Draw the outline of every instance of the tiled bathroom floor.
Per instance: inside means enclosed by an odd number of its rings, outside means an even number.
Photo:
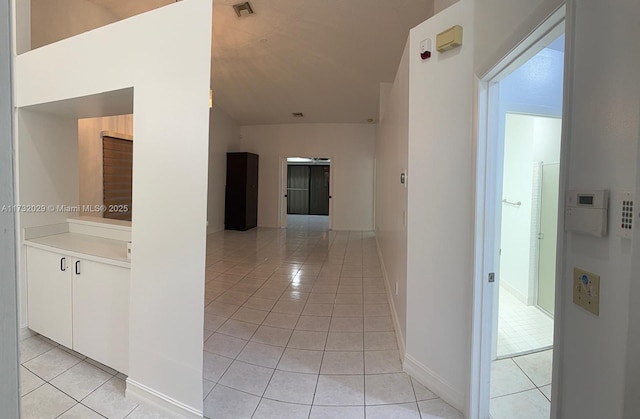
[[[494,361],[492,365],[491,378],[491,397],[490,408],[492,419],[549,419],[550,413],[552,358],[552,350],[547,350],[526,355]]]
[[[373,233],[326,231],[326,221],[291,217],[287,229],[256,229],[246,232],[221,232],[208,236],[205,300],[204,361],[204,415],[210,419],[275,418],[434,418],[462,418],[461,414],[403,372],[377,254]],[[33,336],[21,342],[21,387],[23,419],[162,418],[124,397],[125,376],[39,336]]]
[[[505,288],[500,287],[497,353],[498,358],[518,355],[550,348],[553,344],[553,319],[535,306],[528,306],[519,300]]]

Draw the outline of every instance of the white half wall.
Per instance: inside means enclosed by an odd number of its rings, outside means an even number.
[[[381,86],[381,100],[380,121],[376,133],[376,193],[375,212],[376,238],[386,280],[392,303],[392,307],[401,353],[406,344],[407,292],[407,229],[406,225],[407,201],[407,189],[400,181],[400,176],[408,167],[409,89],[409,45],[407,41],[394,82],[390,90],[385,86]],[[395,292],[397,282],[398,293]]]
[[[241,126],[241,151],[259,154],[259,176],[258,225],[265,227],[279,227],[281,157],[328,157],[332,158],[331,169],[332,202],[330,208],[331,223],[334,230],[353,230],[368,231],[373,230],[373,205],[375,124],[288,124],[284,125]]]
[[[126,392],[129,396],[161,404],[162,408],[193,417],[202,416],[202,362],[209,127],[209,101],[212,5],[211,0],[190,0],[176,3],[19,55],[16,60],[15,84],[17,108],[133,87],[135,124],[133,195],[134,213],[132,223],[133,254],[131,268],[129,381],[136,384]],[[117,57],[120,65],[105,66],[105,57]],[[21,127],[17,134],[20,141],[30,128]],[[180,31],[166,29],[180,26]]]
[[[407,323],[405,371],[413,374],[433,391],[459,410],[465,411],[470,375],[470,358],[473,250],[474,192],[473,114],[474,0],[461,0],[410,31],[409,56],[410,87],[409,92],[408,190]],[[420,42],[427,38],[435,41],[437,34],[454,25],[463,26],[463,46],[444,53],[435,52],[430,59],[423,61],[420,56]]]
[[[209,162],[208,181],[208,192],[207,215],[208,225],[207,232],[212,233],[224,229],[225,201],[226,169],[226,152],[239,151],[240,135],[240,128],[238,124],[221,109],[218,105],[214,104],[210,112]]]

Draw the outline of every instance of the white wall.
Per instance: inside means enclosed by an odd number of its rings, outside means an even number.
[[[226,175],[226,153],[230,151],[239,151],[240,129],[237,123],[231,118],[218,106],[215,103],[210,112],[209,155],[208,184],[208,201],[207,206],[208,234],[224,229],[225,195]]]
[[[504,154],[503,190],[502,197],[510,202],[520,202],[519,207],[502,203],[501,255],[500,260],[500,285],[504,286],[525,304],[529,304],[529,284],[532,211],[533,189],[532,155],[533,151],[535,118],[525,115],[507,114],[506,120]]]
[[[519,299],[526,304],[534,304],[534,274],[536,270],[532,268],[532,264],[537,264],[537,260],[531,260],[532,236],[536,234],[532,227],[538,227],[533,218],[539,215],[534,203],[533,184],[533,162],[558,163],[560,158],[561,119],[509,113],[506,117],[504,163],[502,198],[512,202],[521,202],[521,206],[502,205],[501,255],[500,260],[500,284],[505,286]]]
[[[2,336],[0,344],[0,399],[3,415],[7,417],[20,417],[20,392],[19,377],[20,373],[18,343],[18,309],[16,255],[15,216],[9,213],[3,213],[0,217],[0,264],[3,268],[0,283],[0,332]],[[11,75],[12,63],[12,25],[10,21],[10,0],[0,1],[0,167],[0,205],[11,205],[15,202],[13,161],[14,163],[13,126],[13,101]]]
[[[259,176],[258,225],[266,227],[278,227],[279,215],[281,158],[298,156],[303,157],[332,157],[331,170],[331,222],[333,230],[373,230],[373,193],[375,130],[374,124],[287,124],[285,125],[241,126],[241,151],[256,153],[259,157]]]
[[[640,34],[638,23],[640,3],[631,0],[616,2],[615,8],[604,2],[571,2],[575,25],[568,37],[573,44],[573,65],[570,69],[569,87],[571,91],[568,142],[566,152],[566,188],[603,188],[611,191],[609,223],[610,233],[606,238],[594,238],[571,233],[566,234],[563,255],[562,299],[557,302],[556,311],[562,310],[560,327],[562,332],[558,379],[553,386],[559,386],[558,400],[561,418],[585,418],[622,417],[625,400],[625,385],[638,377],[627,379],[627,375],[637,371],[637,352],[629,353],[637,338],[631,325],[637,327],[638,311],[629,309],[638,305],[637,300],[630,300],[630,291],[637,290],[638,274],[630,268],[638,257],[635,244],[616,236],[615,215],[621,208],[616,198],[616,191],[637,191],[638,149],[640,126],[640,85],[638,81],[640,54],[637,44]],[[600,275],[600,315],[595,317],[572,303],[571,278],[573,267],[580,267]],[[627,393],[628,406],[637,403],[638,393]],[[607,28],[607,37],[593,28]],[[627,358],[636,366],[628,369]],[[598,60],[593,60],[593,51],[598,51]]]
[[[133,115],[120,115],[108,117],[86,118],[78,120],[78,148],[79,170],[79,201],[81,208],[86,205],[103,205],[103,145],[101,131],[108,131],[133,136]],[[102,214],[91,213],[81,211],[79,215],[100,216]]]
[[[624,419],[632,419],[640,417],[640,400],[637,396],[640,392],[640,358],[636,355],[640,353],[640,304],[634,303],[640,300],[640,281],[632,279],[629,296],[630,306],[629,317],[628,338],[626,366],[626,383],[624,401]],[[638,205],[638,197],[640,197],[640,147],[638,147],[638,154],[636,160],[636,170],[635,205]],[[631,272],[640,272],[640,257],[632,257]],[[633,242],[640,243],[640,228],[634,228],[633,238]],[[636,227],[638,224],[638,218],[635,219]],[[637,256],[638,251],[635,247],[635,253]]]
[[[475,47],[474,68],[477,76],[481,77],[489,70],[496,65],[540,24],[565,2],[561,0],[476,0],[479,6],[475,8],[475,28],[474,39]]]
[[[407,41],[393,85],[389,93],[387,88],[381,89],[381,103],[380,120],[376,135],[376,195],[375,212],[376,238],[392,302],[392,309],[402,357],[406,343],[407,279],[407,228],[404,219],[407,209],[407,188],[400,183],[400,174],[408,168],[409,69],[409,44]],[[396,281],[398,285],[398,294],[395,293]]]
[[[436,14],[440,12],[450,6],[454,4],[460,0],[435,0],[434,3],[434,14]]]
[[[78,214],[48,209],[49,205],[73,206],[78,204],[78,173],[77,120],[73,118],[64,118],[38,112],[19,110],[17,121],[17,129],[20,133],[17,151],[16,167],[18,183],[16,194],[16,201],[23,205],[45,205],[46,212],[20,212],[18,222],[20,229],[30,227],[64,222],[66,218]],[[17,250],[19,258],[19,293],[20,327],[27,327],[27,288],[25,272],[25,256],[21,245]]]
[[[151,400],[195,417],[202,413],[202,363],[207,187],[210,63],[211,41],[211,0],[191,0],[177,3],[34,50],[17,57],[15,82],[17,107],[22,107],[133,87],[135,123],[133,203],[136,209],[132,222],[133,256],[131,269],[130,320],[130,365],[126,393],[133,398]],[[112,56],[128,65],[104,66],[104,58]],[[18,142],[27,135],[31,126],[19,127]],[[180,31],[167,31],[166,27],[180,27]]]
[[[117,17],[106,9],[86,0],[31,0],[31,48],[34,49],[117,21]]]
[[[13,50],[16,54],[20,54],[31,49],[31,0],[9,0],[13,5],[12,21],[13,39]]]
[[[461,0],[410,31],[409,56],[410,88],[409,98],[408,189],[407,346],[404,368],[459,410],[464,410],[469,379],[470,322],[471,316],[473,249],[473,168],[472,113],[474,30],[473,12],[474,2],[470,0]],[[464,33],[462,47],[443,53],[435,53],[431,59],[422,62],[419,53],[419,42],[426,38],[435,40],[437,34],[454,25],[462,25]]]

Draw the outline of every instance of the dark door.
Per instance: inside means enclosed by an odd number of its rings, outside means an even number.
[[[289,165],[287,172],[287,214],[309,214],[309,166]]]

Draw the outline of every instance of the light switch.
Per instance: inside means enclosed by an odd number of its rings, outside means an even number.
[[[595,274],[578,268],[574,268],[573,273],[573,303],[596,315],[599,315],[599,302],[600,276]]]

